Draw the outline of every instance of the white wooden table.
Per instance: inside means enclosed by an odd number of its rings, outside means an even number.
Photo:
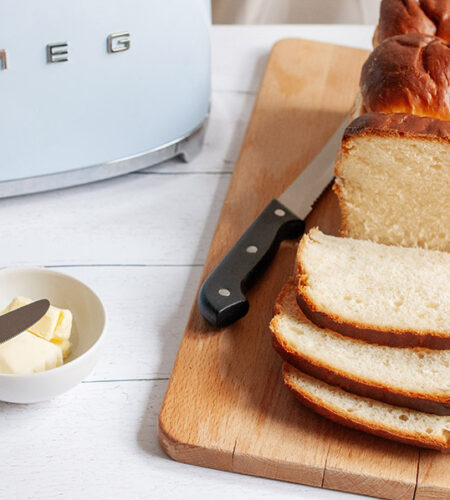
[[[90,377],[73,390],[49,402],[32,405],[0,404],[0,499],[120,499],[263,498],[339,499],[354,496],[314,488],[211,470],[177,463],[169,459],[160,449],[157,438],[157,419],[179,343],[196,289],[271,46],[277,39],[295,36],[369,49],[373,28],[365,26],[291,26],[214,27],[212,31],[213,59],[212,113],[202,154],[188,165],[174,160],[149,170],[86,186],[0,201],[2,243],[0,247],[1,266],[34,265],[55,268],[81,279],[97,291],[106,305],[109,316],[108,340],[101,360]]]

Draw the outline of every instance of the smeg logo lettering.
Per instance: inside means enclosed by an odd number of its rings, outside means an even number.
[[[113,54],[130,50],[131,38],[129,32],[123,31],[125,32],[113,33],[107,36],[106,43],[106,48],[108,53]],[[47,63],[60,63],[69,61],[69,42],[55,42],[47,44],[46,50],[47,52]],[[0,71],[7,70],[8,68],[8,58],[6,49],[0,49]]]

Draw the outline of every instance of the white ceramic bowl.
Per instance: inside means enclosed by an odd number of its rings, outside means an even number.
[[[0,400],[15,403],[31,403],[50,399],[75,386],[88,375],[94,366],[99,356],[101,346],[103,342],[106,323],[106,314],[102,303],[96,294],[87,286],[78,280],[62,273],[42,268],[11,268],[0,270],[0,311],[16,296],[24,296],[33,299],[47,298],[51,304],[57,307],[71,309],[73,316],[73,321],[71,338],[72,346],[71,353],[62,366],[46,371],[36,373],[19,375],[11,374],[0,374]]]

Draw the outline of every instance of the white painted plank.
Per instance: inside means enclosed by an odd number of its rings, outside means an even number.
[[[346,495],[308,487],[216,471],[177,463],[167,458],[160,448],[157,439],[157,417],[166,387],[167,381],[153,382],[85,383],[50,402],[31,405],[14,405],[0,403],[2,422],[0,427],[2,475],[0,485],[0,498],[20,500],[55,500],[61,498],[66,500],[95,499],[122,500],[126,499],[181,500],[211,498],[227,500],[231,498],[260,499],[310,499],[321,500],[346,498]]]
[[[293,37],[326,42],[370,50],[372,46],[371,42],[374,30],[374,26],[348,25],[284,25],[248,26],[240,29],[235,26],[215,26],[212,32],[212,39],[213,53],[212,84],[215,91],[219,90],[247,92],[257,92],[266,64],[268,55],[274,43],[280,39]]]
[[[120,178],[69,189],[17,198],[0,200],[0,212],[2,216],[2,243],[0,247],[0,265],[120,264],[158,264],[187,265],[204,263],[230,179],[230,174],[153,175],[133,174]]]
[[[115,380],[169,377],[201,275],[202,267],[83,267],[79,268],[54,268],[82,280],[96,291],[104,303],[107,311],[108,319],[107,341],[98,364],[87,380]]]

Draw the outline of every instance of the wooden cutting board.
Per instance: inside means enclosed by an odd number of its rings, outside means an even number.
[[[280,372],[281,360],[272,348],[268,326],[276,296],[293,269],[296,242],[290,241],[282,244],[273,263],[249,293],[250,313],[231,327],[215,330],[202,319],[194,302],[159,418],[159,436],[161,445],[168,455],[177,461],[230,471],[392,499],[409,499],[450,498],[450,456],[395,443],[345,428],[330,422],[301,406],[283,385]],[[295,39],[279,41],[273,48],[205,266],[203,280],[272,198],[277,197],[295,178],[331,136],[352,104],[357,89],[361,65],[367,56],[366,51]],[[336,234],[339,224],[339,209],[334,196],[329,190],[320,200],[307,222],[308,227],[318,225],[324,232]]]

